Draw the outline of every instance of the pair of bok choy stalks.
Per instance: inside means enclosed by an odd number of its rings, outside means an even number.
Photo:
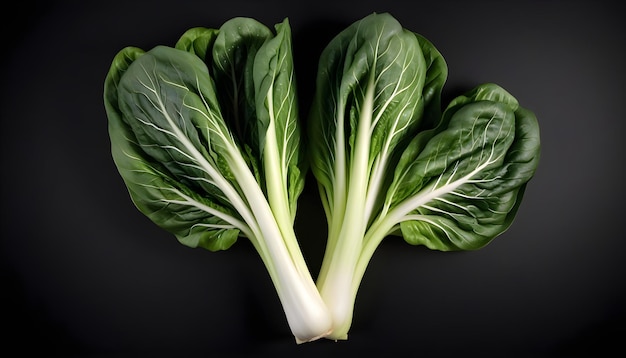
[[[347,339],[358,288],[373,253],[385,237],[396,234],[412,245],[422,245],[435,250],[474,250],[482,247],[509,228],[519,207],[526,186],[537,168],[540,150],[539,126],[533,112],[521,107],[513,96],[496,84],[483,84],[443,106],[440,94],[447,77],[447,65],[438,50],[426,38],[402,27],[390,14],[372,14],[353,23],[331,40],[320,56],[314,97],[306,122],[300,121],[290,26],[286,19],[271,29],[251,18],[232,18],[218,29],[194,27],[185,32],[173,47],[159,46],[147,51],[134,47],[123,48],[114,58],[104,84],[104,96],[113,159],[136,207],[156,224],[171,233],[184,245],[216,251],[230,248],[240,236],[248,238],[258,252],[274,284],[293,335],[298,343],[324,338],[339,340]],[[299,195],[303,191],[307,169],[315,176],[328,225],[326,249],[318,277],[314,281],[293,231]]]

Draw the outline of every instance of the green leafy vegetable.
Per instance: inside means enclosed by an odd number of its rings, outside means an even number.
[[[357,292],[371,257],[384,238],[395,234],[409,243],[443,251],[480,249],[511,226],[526,188],[538,165],[540,150],[539,128],[535,116],[502,87],[485,82],[442,107],[441,93],[449,71],[442,55],[426,38],[402,27],[391,15],[374,13],[350,25],[330,42],[321,55],[306,135],[307,149],[298,122],[298,104],[289,24],[286,19],[272,30],[250,18],[233,18],[217,29],[198,27],[187,30],[173,47],[159,46],[147,51],[134,47],[123,48],[114,58],[105,81],[104,96],[113,159],[136,207],[155,223],[172,234],[184,245],[216,251],[230,248],[240,236],[248,238],[258,252],[274,284],[293,335],[298,343],[325,337],[333,340],[348,339]],[[294,230],[298,199],[304,187],[305,169],[312,168],[328,224],[328,238],[320,272],[315,283],[299,247]]]
[[[537,121],[531,112],[519,106],[515,98],[495,84],[484,84],[452,101],[442,113],[440,107],[440,94],[447,75],[447,67],[440,53],[424,38],[405,29],[389,14],[372,14],[352,24],[331,41],[321,55],[315,97],[310,115],[309,130],[311,169],[317,180],[329,227],[327,245],[317,286],[333,317],[333,330],[328,339],[346,339],[351,323],[356,294],[369,261],[382,240],[389,235],[401,235],[408,243],[438,250],[473,250],[484,246],[509,227],[520,204],[526,184],[533,175],[538,164],[540,147]]]
[[[191,247],[202,247],[213,251],[227,249],[241,236],[247,237],[259,253],[274,283],[293,334],[298,342],[309,341],[325,335],[331,328],[330,316],[315,286],[297,242],[293,228],[298,198],[304,186],[303,162],[291,46],[291,33],[287,20],[276,25],[276,34],[255,20],[235,17],[218,29],[194,28],[184,33],[175,47],[158,46],[146,52],[133,46],[121,50],[114,59],[105,82],[104,96],[113,158],[137,208],[158,225],[175,235],[181,243]]]

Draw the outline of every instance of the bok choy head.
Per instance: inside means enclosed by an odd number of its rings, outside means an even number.
[[[540,148],[538,124],[533,113],[521,107],[513,96],[496,84],[484,84],[455,99],[441,110],[441,92],[447,76],[447,66],[442,56],[430,42],[420,35],[403,28],[395,18],[386,13],[370,15],[350,25],[330,42],[321,55],[308,129],[311,169],[317,181],[328,224],[328,240],[317,285],[333,317],[333,331],[328,338],[345,340],[351,324],[356,294],[368,262],[383,239],[390,235],[400,235],[408,242],[439,250],[473,250],[484,246],[510,226],[520,204],[527,183],[533,175],[538,164]]]
[[[124,48],[115,56],[105,81],[104,100],[107,114],[113,159],[136,207],[156,224],[173,234],[183,245],[205,248],[212,251],[228,249],[241,236],[248,238],[259,253],[276,288],[293,334],[299,343],[325,336],[330,329],[330,318],[306,266],[293,230],[297,201],[304,184],[304,172],[289,24],[287,20],[276,25],[274,32],[254,19],[234,17],[218,29],[193,28],[184,33],[174,47],[158,46],[148,51],[133,47]]]

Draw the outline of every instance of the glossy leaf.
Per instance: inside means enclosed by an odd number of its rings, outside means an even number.
[[[229,170],[215,154],[216,150],[233,145],[224,126],[219,124],[219,110],[206,69],[201,61],[190,54],[166,47],[158,47],[138,57],[124,69],[124,76],[117,80],[111,79],[107,88],[115,88],[108,102],[111,141],[114,159],[137,207],[160,226],[176,235],[181,242],[192,247],[201,246],[211,250],[225,249],[232,245],[242,227],[241,219],[225,196],[222,189],[217,187],[214,176],[221,175],[222,179],[231,175]],[[127,58],[127,51],[120,53],[119,58]],[[218,134],[209,138],[209,132]]]
[[[292,224],[295,219],[297,204],[297,199],[303,190],[306,167],[303,156],[304,147],[301,142],[301,135],[298,121],[299,112],[296,88],[296,82],[292,51],[290,23],[286,20],[276,26],[276,36],[265,42],[256,55],[253,68],[257,125],[260,147],[263,157],[264,176],[267,181],[268,190],[280,193],[281,195],[268,195],[270,199],[280,197],[289,198],[289,202],[271,202],[272,207],[276,208],[283,207],[284,215],[289,216]]]
[[[445,112],[442,123],[436,134],[425,145],[418,139],[407,148],[396,170],[396,180],[390,191],[390,218],[404,211],[404,217],[400,218],[402,235],[411,244],[422,244],[438,250],[476,249],[485,245],[509,227],[517,210],[526,184],[534,174],[539,157],[539,134],[537,122],[532,113],[520,107],[515,99],[503,89],[493,84],[487,84],[478,87],[468,95],[457,98]]]

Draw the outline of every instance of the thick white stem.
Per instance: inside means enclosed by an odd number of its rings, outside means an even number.
[[[254,215],[256,224],[261,234],[255,246],[261,255],[276,289],[289,325],[294,336],[299,343],[313,340],[323,337],[328,334],[332,327],[331,319],[327,309],[308,271],[304,272],[300,269],[305,264],[301,255],[292,255],[289,250],[285,241],[296,237],[294,233],[283,235],[270,206],[257,182],[242,159],[237,166],[236,175],[249,205]]]
[[[224,151],[243,197],[231,183],[208,162],[170,116],[162,99],[158,97],[159,108],[166,118],[171,130],[159,129],[163,132],[176,138],[187,152],[181,152],[201,167],[228,199],[250,229],[247,234],[262,258],[280,298],[288,323],[297,342],[305,342],[325,336],[333,328],[330,315],[307,269],[299,249],[294,250],[295,236],[292,225],[282,229],[288,234],[284,235],[262,190],[236,146],[227,133],[215,132],[222,139],[225,147]],[[209,111],[208,120],[214,120]],[[293,248],[288,248],[288,241]],[[194,106],[189,109],[197,110]],[[272,138],[275,145],[276,138]]]
[[[330,315],[316,287],[297,242],[291,219],[288,192],[286,185],[286,167],[277,145],[275,122],[273,115],[271,91],[268,97],[270,116],[270,123],[266,133],[264,150],[263,154],[269,207],[258,208],[266,214],[268,210],[273,215],[262,220],[267,223],[272,222],[276,224],[266,229],[273,232],[265,232],[267,244],[267,254],[271,258],[269,264],[274,266],[273,278],[287,317],[288,322],[294,335],[299,343],[313,340],[324,336],[329,333],[332,328]],[[263,195],[260,191],[249,195]],[[274,235],[278,235],[276,240],[270,240]]]
[[[365,215],[369,173],[370,169],[370,128],[372,121],[374,94],[375,89],[373,73],[372,71],[363,101],[353,150],[348,183],[346,205],[341,228],[335,241],[335,246],[330,255],[323,260],[330,260],[325,280],[320,285],[320,292],[330,311],[333,319],[333,331],[327,338],[334,339],[347,339],[347,334],[351,326],[355,300],[352,290],[355,269],[362,247],[362,242],[367,226]]]

